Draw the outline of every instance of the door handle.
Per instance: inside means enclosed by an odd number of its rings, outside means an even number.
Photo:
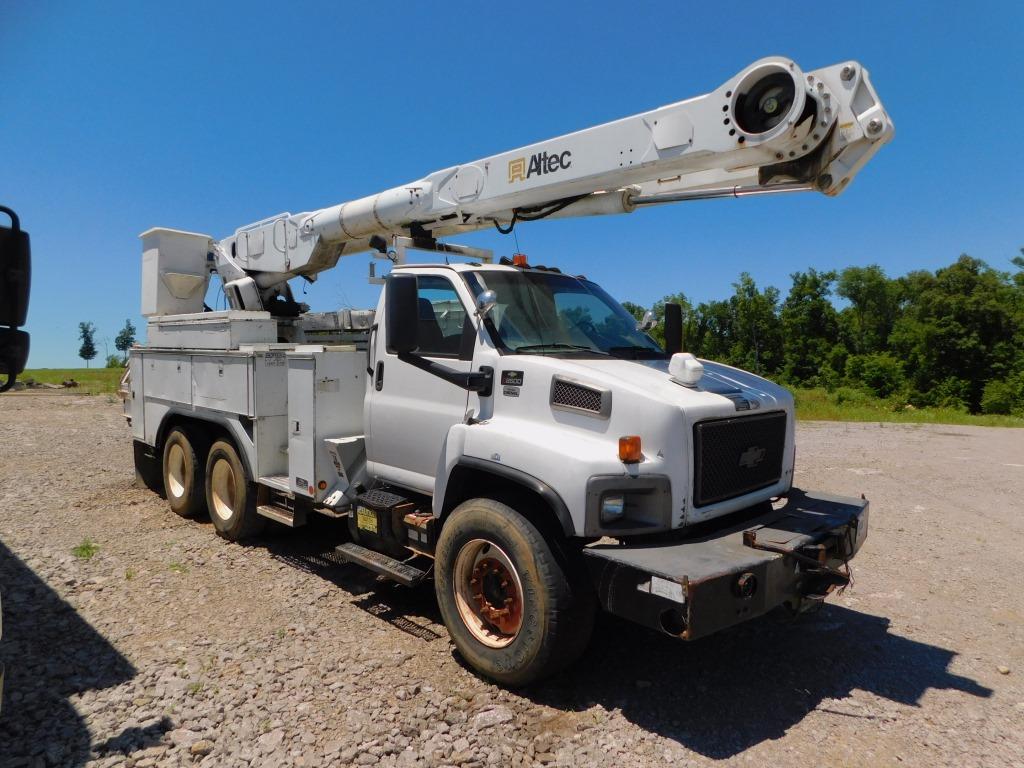
[[[379,361],[376,366],[375,383],[375,389],[378,391],[382,390],[383,384],[383,362]]]

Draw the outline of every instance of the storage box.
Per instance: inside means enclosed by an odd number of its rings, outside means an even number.
[[[229,310],[218,312],[211,312],[151,317],[148,322],[147,333],[147,346],[153,348],[231,350],[238,349],[240,344],[277,343],[277,323],[267,311],[251,311]]]

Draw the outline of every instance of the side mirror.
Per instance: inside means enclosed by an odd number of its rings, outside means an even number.
[[[18,216],[10,209],[0,205],[0,211],[11,218],[11,227],[0,226],[0,326],[19,327],[26,323],[29,298],[30,280],[30,245],[28,233],[21,230]]]
[[[651,310],[646,310],[642,319],[637,325],[637,329],[643,331],[648,331],[655,327],[657,323],[656,317]]]
[[[29,352],[29,334],[16,329],[26,323],[30,288],[30,245],[28,233],[21,230],[19,219],[13,210],[0,205],[0,211],[11,219],[11,227],[0,226],[0,375],[6,376],[6,382],[0,382],[0,393],[14,386],[16,376],[24,370]]]
[[[495,291],[491,290],[484,290],[477,298],[476,306],[477,314],[481,317],[486,317],[493,309],[497,303],[497,297]]]
[[[0,381],[0,393],[14,384],[14,378],[24,370],[29,352],[29,334],[24,331],[12,329],[0,329],[0,375],[7,377],[7,383]]]
[[[402,274],[392,274],[387,278],[386,291],[386,343],[388,351],[401,355],[411,353],[418,347],[417,331],[419,320],[419,310],[417,280],[414,275]]]

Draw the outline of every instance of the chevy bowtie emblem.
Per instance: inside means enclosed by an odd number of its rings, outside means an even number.
[[[767,452],[765,448],[757,446],[750,446],[739,456],[739,466],[751,469],[755,468],[765,457]]]

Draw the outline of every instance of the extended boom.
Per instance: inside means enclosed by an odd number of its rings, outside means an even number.
[[[431,239],[493,226],[508,233],[518,221],[632,212],[640,206],[696,199],[811,190],[837,196],[895,130],[861,64],[850,61],[806,73],[786,57],[767,57],[754,63],[710,93],[636,115],[433,173],[422,179],[363,198],[306,213],[284,213],[241,228],[219,243],[193,249],[203,257],[198,272],[214,267],[226,285],[232,309],[268,309],[276,297],[290,298],[286,281],[299,276],[313,281],[319,272],[333,267],[341,256],[364,252],[394,235]],[[198,295],[200,282],[185,280]]]

